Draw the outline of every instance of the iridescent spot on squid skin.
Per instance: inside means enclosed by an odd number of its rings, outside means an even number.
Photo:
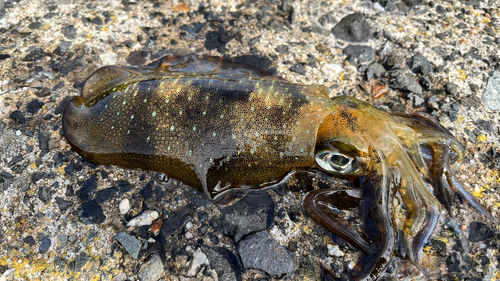
[[[406,249],[406,258],[422,269],[427,269],[419,259],[439,219],[442,204],[451,211],[450,197],[454,191],[490,220],[496,221],[456,179],[454,172],[464,160],[465,147],[445,128],[425,114],[393,115],[380,111],[368,104],[350,97],[337,97],[330,99],[324,86],[294,84],[256,69],[223,59],[193,55],[179,56],[169,55],[157,64],[158,68],[144,67],[134,69],[110,66],[99,69],[84,83],[81,96],[67,103],[62,117],[64,134],[74,150],[96,163],[154,170],[163,173],[203,192],[209,197],[218,196],[217,183],[222,182],[237,186],[259,187],[274,180],[286,180],[294,170],[320,171],[334,177],[346,178],[362,187],[349,190],[361,194],[359,198],[338,195],[346,190],[314,190],[307,195],[303,205],[310,216],[329,231],[342,238],[360,253],[353,267],[344,271],[346,280],[370,280],[379,278],[393,257],[393,250],[398,247]],[[357,204],[359,227],[355,228],[326,206],[341,205],[339,199]],[[406,212],[402,214],[393,212],[396,201]],[[192,73],[196,69],[206,69],[206,73]],[[410,234],[396,239],[395,233]],[[255,77],[246,77],[241,73],[252,73]],[[203,117],[202,123],[194,124],[195,120]],[[399,219],[404,223],[395,224]]]

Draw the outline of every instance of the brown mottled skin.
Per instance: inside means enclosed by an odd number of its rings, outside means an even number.
[[[327,229],[345,239],[362,253],[355,267],[343,277],[347,280],[375,280],[381,275],[392,257],[396,240],[403,241],[403,251],[412,262],[420,267],[420,253],[436,225],[441,205],[450,206],[449,192],[458,192],[472,205],[491,220],[496,220],[475,201],[474,197],[465,190],[453,175],[453,170],[463,159],[464,147],[440,124],[426,114],[393,115],[377,110],[367,103],[348,97],[329,98],[324,86],[294,84],[252,67],[213,57],[188,56],[178,57],[170,55],[150,66],[135,68],[108,66],[97,70],[84,84],[81,94],[66,105],[63,116],[63,127],[66,138],[76,152],[92,162],[157,171],[179,180],[211,196],[229,187],[264,187],[281,180],[294,169],[319,169],[332,175],[363,180],[360,190],[316,190],[309,193],[304,202],[304,207],[313,218]],[[358,202],[363,228],[358,231],[327,206],[342,205],[339,200]],[[404,224],[397,224],[392,204],[396,192],[400,195],[407,211]]]

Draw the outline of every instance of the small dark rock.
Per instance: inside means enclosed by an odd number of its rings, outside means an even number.
[[[202,197],[202,196],[195,194],[191,196],[190,199],[197,207],[201,207],[206,206],[211,204],[211,201],[207,199]]]
[[[420,4],[422,0],[403,0],[401,1],[409,7],[414,7]]]
[[[6,179],[13,179],[14,177],[15,176],[5,171],[3,171],[0,173],[0,177],[1,176]]]
[[[64,27],[62,31],[64,35],[67,39],[75,39],[77,35],[77,27],[76,29],[73,25],[69,25],[69,26]]]
[[[456,96],[458,93],[459,88],[457,84],[451,83],[447,83],[446,86],[446,90],[448,94]]]
[[[51,93],[51,92],[47,87],[46,89],[45,87],[40,89],[34,94],[38,97],[45,97],[50,95]],[[36,108],[36,109],[35,113],[42,105],[43,107],[43,104],[44,103],[40,102],[40,107]],[[30,112],[33,113],[35,112]],[[28,105],[29,107],[29,104]],[[29,110],[28,111],[29,113]]]
[[[44,104],[45,103],[41,102],[37,99],[34,99],[28,103],[26,107],[27,112],[30,113],[36,113]]]
[[[193,205],[189,204],[180,210],[176,211],[174,215],[170,218],[164,221],[161,229],[161,233],[163,236],[167,236],[171,235],[180,229],[185,223],[194,213],[195,209]]]
[[[196,39],[196,35],[200,34],[199,33],[207,23],[202,23],[196,22],[198,23],[193,23],[188,25],[184,25],[180,27],[180,30],[183,30],[183,32],[181,32],[181,37],[189,39]]]
[[[476,109],[479,109],[481,105],[481,99],[480,99],[474,95],[473,95],[465,97],[462,101],[462,106],[468,109],[472,107]]]
[[[289,49],[288,45],[278,45],[275,50],[279,53],[282,54],[289,54]]]
[[[22,240],[30,246],[33,246],[36,242],[34,238],[33,239],[33,235],[32,237],[31,235],[26,237]]]
[[[49,134],[41,132],[39,132],[38,137],[40,152],[40,157],[42,157],[47,153],[49,152],[49,144],[48,146],[49,138]]]
[[[76,190],[76,195],[83,201],[87,201],[93,198],[94,192],[97,188],[97,179],[95,175],[92,175],[91,177],[84,181],[78,182],[81,187],[77,192]]]
[[[42,24],[41,22],[32,22],[34,23],[30,23],[28,26],[28,28],[33,29],[39,29]]]
[[[249,192],[241,199],[236,203],[222,209],[222,231],[226,234],[232,236],[237,243],[243,236],[248,234],[254,232],[266,229],[270,224],[274,217],[274,202],[269,194],[265,192]]]
[[[450,272],[462,272],[462,270],[460,266],[460,258],[458,254],[456,253],[452,253],[451,255],[447,257],[446,261],[447,269]]]
[[[221,33],[216,31],[211,31],[206,34],[205,47],[208,50],[212,50],[217,49],[224,46],[224,44],[221,40]]]
[[[56,197],[56,202],[58,205],[61,211],[64,211],[71,206],[72,206],[73,203],[71,201],[67,201],[60,197]]]
[[[485,224],[477,222],[471,222],[469,226],[469,241],[473,242],[477,242],[485,240],[489,238],[495,237],[495,235],[493,231]]]
[[[44,237],[41,242],[40,244],[39,251],[40,253],[44,253],[49,249],[51,245],[51,241],[48,237]]]
[[[277,32],[282,32],[287,30],[287,26],[285,23],[285,22],[275,19],[273,19],[269,21],[267,25],[270,29],[274,30]]]
[[[422,95],[422,90],[421,86],[417,83],[415,79],[405,76],[400,76],[390,81],[390,86],[391,88],[400,90],[416,94],[418,95]]]
[[[423,77],[422,76],[421,82],[422,86],[427,90],[431,90],[433,87],[433,83],[431,79],[427,76]]]
[[[434,65],[428,61],[425,57],[419,54],[416,54],[412,59],[412,63],[411,70],[415,73],[420,73],[423,75],[427,75],[431,74],[434,70]]]
[[[68,51],[72,44],[72,43],[73,42],[69,41],[62,40],[61,42],[56,48],[53,52],[55,54],[59,56],[61,56],[65,55]]]
[[[9,161],[7,165],[9,166],[9,167],[14,165],[18,163],[24,159],[22,155],[17,155],[15,156]]]
[[[371,28],[361,13],[355,13],[345,16],[334,28],[333,26],[332,32],[336,38],[346,41],[353,42],[365,42],[373,38]]]
[[[23,61],[34,61],[39,60],[45,56],[45,53],[43,49],[40,48],[36,48],[33,50],[23,58]]]
[[[11,57],[9,54],[0,54],[0,61],[5,60]]]
[[[72,174],[72,173],[74,169],[74,164],[75,166],[74,160],[71,160],[69,164],[64,168],[64,171],[68,174]]]
[[[115,197],[118,192],[116,188],[114,187],[110,187],[112,188],[108,188],[100,190],[96,192],[95,201],[98,203],[102,203],[108,201],[113,198]]]
[[[38,195],[39,199],[45,204],[46,204],[50,203],[52,196],[52,194],[55,192],[51,190],[50,187],[42,186],[39,187]]]
[[[369,46],[353,45],[349,45],[343,49],[343,54],[347,56],[346,60],[353,64],[359,65],[363,63],[372,61],[375,57],[375,50]]]
[[[396,11],[398,9],[396,5],[395,5],[393,1],[389,0],[387,0],[385,5],[384,8],[386,11],[391,12]]]
[[[245,268],[255,268],[263,271],[272,276],[277,276],[290,274],[294,271],[295,263],[293,254],[275,241],[266,231],[262,231],[250,235],[241,241],[238,246],[238,250],[243,264]]]
[[[367,81],[368,81],[374,78],[382,78],[384,75],[386,71],[384,67],[380,64],[375,62],[376,63],[373,63],[368,67],[366,71]]]
[[[72,60],[70,60],[64,61],[64,62],[60,70],[60,72],[63,76],[76,69],[79,67],[83,66],[83,64],[80,59],[76,58]]]
[[[141,242],[134,237],[135,236],[130,235],[125,232],[120,232],[114,237],[125,249],[132,257],[133,259],[137,259],[142,246]]]
[[[296,64],[291,67],[290,66],[290,71],[303,75],[306,75],[306,69],[303,63],[296,63]]]
[[[12,112],[9,117],[15,121],[17,123],[21,124],[25,122],[25,118],[23,113],[21,111],[17,110],[16,110]]]
[[[81,222],[85,224],[99,224],[103,222],[106,218],[102,208],[98,203],[93,200],[83,203],[78,207],[77,214],[79,217]]]
[[[459,116],[458,112],[451,110],[453,111],[449,111],[448,114],[451,122],[454,122],[458,120]]]
[[[32,183],[36,184],[36,182],[46,176],[46,173],[44,172],[35,172],[31,174],[31,179]]]
[[[477,119],[479,120],[474,121],[473,123],[477,126],[483,130],[487,132],[493,132],[495,128],[492,122],[489,120]]]
[[[103,21],[100,17],[96,17],[90,21],[94,24],[99,25],[103,25]]]
[[[436,12],[440,14],[444,14],[445,13],[445,9],[440,5],[437,5],[435,8]]]

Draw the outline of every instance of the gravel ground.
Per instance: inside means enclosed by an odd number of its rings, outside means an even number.
[[[245,202],[223,208],[202,198],[201,194],[173,180],[163,183],[156,181],[154,172],[92,165],[71,150],[61,131],[61,111],[69,96],[78,95],[85,78],[102,65],[144,65],[161,57],[168,52],[181,55],[194,53],[239,58],[297,83],[326,84],[332,96],[349,95],[369,102],[388,112],[409,112],[422,111],[432,114],[467,147],[466,161],[458,173],[462,182],[496,218],[500,218],[500,126],[500,13],[498,0],[404,0],[372,2],[367,0],[343,1],[193,1],[8,1],[0,0],[0,280],[254,280],[289,278],[293,280],[333,280],[355,263],[357,253],[342,240],[330,234],[308,217],[301,208],[302,192],[273,191],[248,197]],[[434,271],[428,279],[451,280],[500,280],[500,228],[457,199],[452,206],[453,219],[445,210],[424,252],[424,266]],[[406,260],[395,257],[387,269],[393,277],[405,280],[425,280],[424,276]],[[159,216],[152,226],[126,226],[137,215],[149,222]]]

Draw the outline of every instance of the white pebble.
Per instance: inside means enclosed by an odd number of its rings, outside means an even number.
[[[127,226],[131,227],[135,227],[147,225],[151,225],[154,220],[156,220],[159,216],[158,212],[154,210],[148,210],[146,211],[140,215],[132,219],[127,225]]]
[[[193,234],[190,232],[186,232],[185,234],[185,238],[188,239],[189,239],[193,238]]]
[[[189,229],[193,227],[193,226],[192,222],[187,222],[186,225],[186,229]]]
[[[335,256],[339,257],[344,256],[344,253],[339,249],[338,245],[332,246],[334,245],[328,244],[327,243],[328,254],[331,256]]]
[[[342,66],[337,64],[326,64],[320,69],[329,77],[327,78],[331,80],[342,71]]]
[[[119,204],[119,208],[120,214],[124,215],[125,214],[130,210],[130,203],[129,199],[123,199]]]

